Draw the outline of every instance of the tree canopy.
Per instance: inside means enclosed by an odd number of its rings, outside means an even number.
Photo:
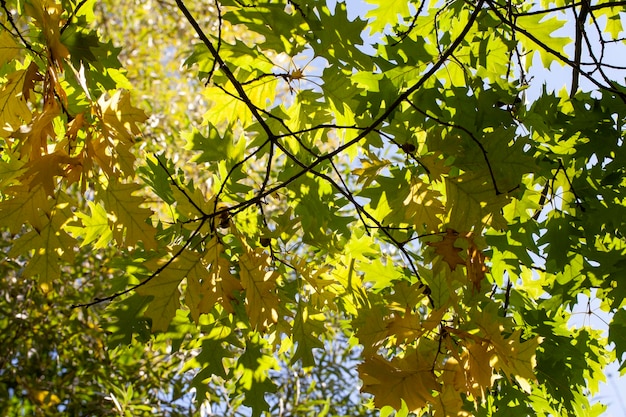
[[[626,197],[624,131],[626,116],[624,1],[585,0],[367,1],[261,0],[186,1],[2,0],[0,26],[0,230],[2,234],[0,343],[7,349],[0,357],[1,410],[19,415],[190,415],[261,415],[576,416],[600,416],[605,406],[590,401],[611,361],[626,369],[626,262]],[[600,299],[600,313],[608,331],[572,319],[586,299]],[[567,75],[554,87],[552,71]]]

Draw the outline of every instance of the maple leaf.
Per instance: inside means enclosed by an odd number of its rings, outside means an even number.
[[[377,355],[369,356],[358,368],[363,384],[362,390],[374,394],[374,405],[379,408],[388,405],[396,409],[401,409],[403,400],[411,412],[415,411],[434,401],[433,392],[438,391],[440,388],[431,369],[431,362],[420,360],[415,354],[405,358],[394,358],[390,363]]]
[[[464,265],[467,263],[458,255],[463,249],[453,246],[459,235],[455,230],[448,228],[442,240],[438,242],[428,242],[429,246],[435,247],[435,252],[442,257],[444,262],[448,264],[451,270],[455,270],[457,265]]]
[[[264,328],[278,321],[279,298],[276,293],[276,281],[279,275],[273,270],[269,269],[269,260],[268,255],[259,248],[245,250],[247,251],[239,259],[241,283],[246,292],[246,308],[252,327],[258,329]]]
[[[155,238],[156,234],[156,230],[149,221],[153,213],[149,208],[140,207],[144,202],[144,198],[132,194],[140,189],[140,185],[131,183],[125,184],[111,181],[107,188],[99,193],[100,197],[108,211],[114,214],[117,218],[114,223],[113,234],[118,243],[133,246],[141,242],[146,250],[156,249],[157,243]]]

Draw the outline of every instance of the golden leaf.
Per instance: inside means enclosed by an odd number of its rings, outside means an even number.
[[[469,244],[467,251],[466,267],[467,271],[467,277],[470,283],[472,284],[473,291],[480,292],[481,282],[485,277],[487,271],[487,267],[485,264],[485,256],[481,250],[480,251],[471,238],[468,238]]]
[[[141,188],[138,184],[131,183],[127,184],[112,181],[108,184],[108,188],[101,193],[101,198],[108,212],[114,214],[116,218],[113,229],[113,233],[118,244],[125,244],[128,246],[133,246],[141,242],[146,250],[156,249],[157,245],[156,238],[156,230],[150,222],[150,219],[153,213],[150,209],[143,207],[144,202],[144,198],[132,194]]]
[[[201,260],[202,258],[200,254],[196,252],[188,250],[183,250],[166,266],[152,261],[151,265],[147,265],[149,269],[155,271],[162,267],[162,270],[145,284],[137,288],[137,293],[144,296],[151,296],[153,297],[145,313],[146,316],[152,319],[152,331],[166,331],[177,310],[180,306],[180,295],[179,286],[183,279],[187,277],[188,281],[200,281],[206,278],[208,273]]]
[[[262,249],[258,248],[253,249],[247,248],[246,252],[239,258],[240,274],[241,283],[246,292],[246,308],[252,327],[258,329],[266,327],[278,321],[279,298],[276,292],[276,280],[279,274],[269,268],[269,260],[268,256]]]
[[[21,178],[22,182],[30,187],[31,189],[41,184],[47,195],[54,196],[55,178],[59,176],[64,177],[68,176],[70,172],[77,170],[81,170],[80,162],[79,158],[69,156],[63,151],[57,151],[51,154],[42,156],[32,161],[25,166],[27,169]]]
[[[435,247],[435,252],[442,257],[444,262],[448,264],[451,270],[455,270],[457,265],[465,265],[466,262],[459,256],[459,252],[463,249],[454,246],[459,234],[453,229],[446,229],[446,233],[441,241],[437,242],[428,242],[429,246]]]
[[[208,313],[213,309],[216,304],[220,304],[227,312],[234,313],[234,308],[233,304],[236,300],[236,296],[243,288],[240,281],[230,272],[230,263],[227,259],[223,257],[224,245],[215,237],[208,243],[204,260],[209,266],[209,276],[201,283],[200,290],[202,295],[197,307],[199,314]]]
[[[497,376],[493,373],[492,360],[495,354],[488,343],[469,343],[461,357],[466,377],[466,391],[476,398],[485,398],[485,394],[491,387]]]
[[[0,66],[1,66],[9,62],[16,57],[21,49],[18,44],[14,40],[12,35],[6,30],[2,30],[0,33]]]
[[[433,392],[441,389],[431,369],[432,363],[422,360],[415,360],[418,356],[414,354],[407,358],[396,358],[389,362],[377,355],[369,356],[358,368],[363,384],[362,390],[373,394],[375,406],[379,408],[388,405],[396,409],[400,409],[404,400],[410,411],[415,411],[434,401]]]
[[[61,4],[51,0],[33,0],[26,4],[26,9],[29,15],[38,21],[40,27],[45,37],[49,53],[50,62],[58,68],[62,67],[63,59],[69,57],[69,51],[62,43],[60,33],[61,23],[61,16],[63,12]]]
[[[441,218],[445,211],[443,205],[439,199],[441,195],[438,191],[430,189],[428,184],[417,178],[411,178],[410,192],[403,203],[405,207],[405,218],[413,223],[417,228],[418,232],[431,232],[439,230],[442,221]]]
[[[137,125],[146,121],[147,117],[144,111],[131,105],[130,98],[130,94],[124,90],[118,90],[108,101],[103,95],[98,101],[101,112],[103,122],[108,132],[108,137],[122,141],[130,144],[134,143],[134,138],[140,135],[141,131]]]
[[[26,103],[26,98],[23,91],[27,74],[27,70],[17,70],[7,76],[7,80],[0,92],[0,129],[11,131],[17,130],[22,124],[29,123],[32,119],[32,114]]]

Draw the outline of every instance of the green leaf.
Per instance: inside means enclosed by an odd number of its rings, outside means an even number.
[[[524,36],[520,39],[521,43],[529,53],[526,57],[526,71],[532,64],[532,59],[535,53],[539,54],[544,67],[549,69],[552,62],[558,59],[549,51],[541,47],[544,45],[562,56],[566,56],[564,48],[573,40],[570,37],[552,36],[553,33],[559,30],[565,25],[566,21],[560,20],[556,17],[547,18],[542,14],[532,14],[523,16],[517,19],[517,23],[530,34],[536,38],[543,45],[538,45],[536,41]]]
[[[83,242],[81,243],[81,247],[89,244],[93,242],[94,248],[105,248],[112,239],[112,233],[106,211],[103,206],[96,204],[92,202],[88,202],[91,214],[91,216],[80,212],[76,213],[77,217],[81,220],[83,226],[66,226],[65,230],[73,234],[77,237],[79,236],[83,238]]]
[[[403,18],[410,15],[409,10],[409,2],[398,0],[385,1],[379,0],[366,0],[367,4],[372,4],[376,6],[375,8],[370,10],[366,13],[365,17],[371,19],[369,23],[372,33],[383,32],[387,25],[394,27],[398,24],[399,16]]]

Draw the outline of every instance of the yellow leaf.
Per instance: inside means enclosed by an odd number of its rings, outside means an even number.
[[[104,95],[98,100],[104,124],[108,131],[108,137],[130,144],[134,143],[134,138],[140,135],[141,131],[138,125],[146,121],[147,117],[144,111],[131,105],[130,98],[130,94],[124,90],[118,90],[108,101]]]
[[[48,196],[54,196],[55,181],[55,177],[61,176],[66,177],[74,170],[81,170],[80,161],[78,158],[68,156],[64,151],[58,151],[51,154],[43,156],[32,161],[26,165],[27,170],[21,178],[22,182],[32,188],[41,185]]]
[[[395,336],[398,342],[413,341],[417,340],[423,334],[432,330],[437,326],[438,326],[447,310],[447,308],[442,308],[432,311],[426,320],[422,320],[420,313],[416,313],[408,312],[402,316],[396,315],[392,321],[387,326],[388,332],[388,336]]]
[[[23,124],[29,123],[32,119],[32,115],[26,103],[28,99],[24,96],[23,89],[27,74],[27,70],[18,70],[8,75],[7,80],[0,92],[0,129],[11,131],[15,131]]]
[[[388,316],[389,312],[386,306],[379,304],[374,304],[368,308],[359,308],[358,317],[352,321],[352,326],[357,329],[356,334],[360,344],[363,346],[363,355],[366,356],[373,354],[377,351],[381,344],[388,336]]]
[[[61,42],[60,38],[61,16],[63,12],[62,5],[52,0],[32,0],[26,4],[26,9],[29,15],[36,19],[45,37],[51,61],[57,68],[61,68],[63,59],[69,57],[69,51]]]
[[[209,87],[205,92],[205,97],[212,103],[203,118],[205,123],[210,123],[215,126],[222,132],[226,126],[233,124],[236,122],[240,123],[243,128],[247,127],[252,121],[252,114],[247,104],[238,98],[238,94],[233,91],[226,91],[216,87]],[[277,88],[277,80],[274,78],[268,81],[263,80],[244,85],[244,89],[252,104],[261,109],[265,109],[268,103],[273,103]]]
[[[475,397],[473,398],[485,398],[485,394],[491,387],[497,376],[493,374],[492,361],[494,354],[488,343],[470,343],[462,355],[463,365],[466,375],[466,391]]]
[[[60,113],[60,109],[58,103],[54,100],[47,100],[44,104],[42,111],[34,117],[31,125],[26,130],[27,135],[21,147],[21,154],[29,156],[29,160],[32,161],[48,153],[48,138],[55,138],[56,134],[54,130],[53,121]]]
[[[6,196],[0,203],[0,225],[7,227],[12,234],[16,234],[21,231],[22,226],[28,223],[37,230],[41,230],[48,219],[46,215],[52,208],[52,202],[47,197],[42,187],[37,187],[33,189],[29,189],[23,186],[16,186],[9,189],[13,197]]]
[[[326,307],[333,309],[337,306],[335,303],[337,294],[329,287],[337,282],[329,277],[327,273],[331,268],[327,265],[317,268],[313,265],[309,265],[301,259],[293,265],[298,274],[305,281],[304,289],[309,295],[311,305],[317,309],[320,310]]]
[[[387,325],[388,334],[396,337],[398,343],[402,342],[415,340],[425,332],[421,325],[421,318],[419,313],[408,312],[408,313],[402,316],[398,315]]]
[[[112,238],[112,233],[106,211],[102,206],[91,201],[87,201],[92,216],[77,211],[76,216],[82,221],[82,226],[66,226],[65,229],[77,237],[82,236],[83,240],[80,246],[83,247],[88,244],[93,243],[94,249],[107,248]]]
[[[260,329],[278,321],[279,299],[277,293],[276,281],[278,274],[269,267],[269,260],[268,255],[259,248],[251,249],[247,248],[246,252],[239,259],[241,283],[246,292],[246,310],[249,316],[250,322],[253,328]]]
[[[470,237],[468,238],[469,244],[467,251],[466,267],[468,280],[472,285],[473,291],[479,292],[481,287],[481,282],[485,277],[487,271],[487,267],[485,264],[485,254],[480,250],[478,248]]]
[[[440,394],[435,397],[435,401],[432,405],[433,409],[433,414],[437,417],[470,417],[472,414],[462,409],[464,403],[461,395],[461,391],[457,390],[452,384],[446,384],[445,381],[442,385],[442,390]]]
[[[504,337],[503,330],[512,326],[505,319],[497,316],[497,306],[494,304],[480,311],[474,308],[471,312],[472,320],[480,329],[482,338],[490,343],[493,347],[494,356],[493,359],[493,365],[494,369],[501,371],[506,375],[514,377],[520,384],[521,387],[528,392],[530,388],[528,381],[535,380],[536,378],[534,371],[536,364],[536,351],[542,339],[539,337],[534,337],[524,342],[520,342],[521,330],[516,330],[507,338]]]
[[[156,271],[160,268],[164,269],[151,279],[144,285],[137,288],[137,293],[144,296],[151,296],[153,297],[145,313],[146,316],[152,319],[152,331],[166,331],[180,306],[180,292],[179,287],[183,279],[186,278],[190,281],[201,281],[208,276],[208,272],[202,262],[202,257],[199,253],[188,250],[184,250],[176,256],[172,262],[165,266],[154,263],[148,266],[150,270]]]
[[[520,385],[526,392],[530,392],[530,386],[528,381],[536,380],[534,369],[536,365],[536,352],[538,347],[541,342],[541,338],[535,337],[520,343],[521,330],[516,330],[513,334],[502,343],[492,342],[494,344],[497,360],[494,365],[498,369],[502,370],[506,374],[514,377]]]
[[[441,181],[443,176],[450,171],[450,166],[447,166],[446,163],[445,158],[441,157],[440,158],[441,154],[437,153],[433,153],[419,158],[420,163],[428,169],[429,173],[429,177],[431,181]]]
[[[209,313],[214,307],[217,304],[221,305],[228,313],[234,313],[234,308],[233,303],[236,299],[236,295],[243,289],[240,282],[230,271],[230,261],[223,257],[224,247],[215,236],[209,243],[204,257],[204,261],[209,267],[209,276],[201,283],[200,290],[202,295],[201,299],[197,305],[198,313]]]
[[[429,186],[418,178],[412,178],[410,188],[409,194],[403,203],[405,207],[405,218],[416,226],[419,233],[428,232],[440,231],[441,217],[445,211],[443,205],[439,199],[441,195],[438,191],[430,189]]]
[[[354,169],[352,173],[358,176],[357,183],[363,183],[363,187],[368,187],[377,177],[381,170],[391,165],[390,161],[386,159],[380,160],[378,156],[373,153],[368,155],[370,159],[360,159],[362,167]]]
[[[45,407],[53,407],[57,405],[61,402],[60,398],[55,394],[47,390],[42,390],[31,388],[26,390],[30,399],[34,402],[40,406]]]
[[[31,230],[14,241],[9,256],[21,256],[32,252],[32,256],[23,272],[24,277],[38,276],[40,284],[45,285],[51,284],[59,280],[61,276],[61,260],[70,263],[74,261],[74,253],[72,249],[76,246],[76,240],[64,231],[64,227],[71,217],[71,213],[67,207],[67,204],[63,203],[54,208],[46,215],[41,217],[42,227]]]
[[[128,246],[134,246],[141,242],[146,250],[157,248],[156,235],[156,230],[149,220],[153,214],[151,210],[142,206],[145,200],[141,197],[132,194],[141,188],[138,184],[131,183],[127,184],[112,181],[100,196],[108,212],[114,214],[117,218],[114,223],[113,232],[114,237],[119,244],[124,244]]]
[[[379,408],[388,405],[396,409],[401,409],[403,400],[411,412],[415,411],[434,401],[433,392],[441,389],[431,369],[432,363],[423,360],[393,359],[390,363],[376,354],[366,359],[358,368],[363,384],[362,390],[374,394],[374,405]]]
[[[14,58],[15,58],[21,49],[18,44],[14,40],[12,35],[6,30],[2,30],[0,33],[0,66],[1,66],[9,62]]]

